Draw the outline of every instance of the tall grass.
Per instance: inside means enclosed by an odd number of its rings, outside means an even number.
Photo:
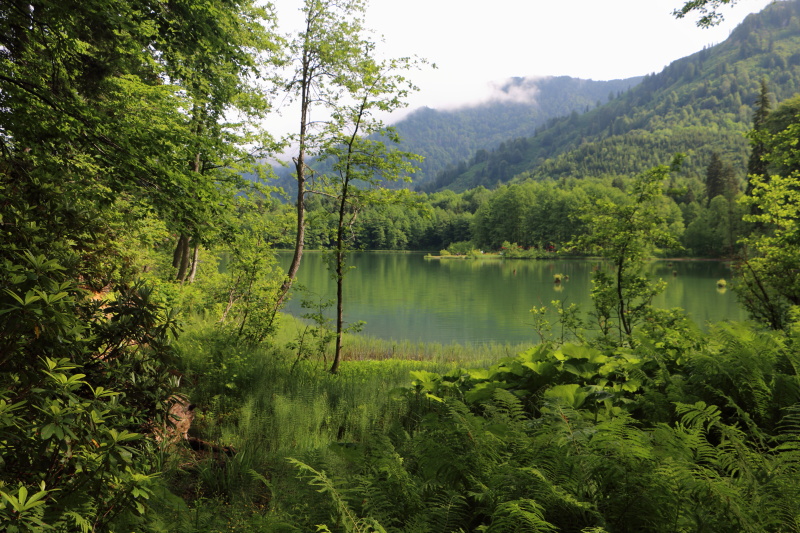
[[[346,446],[363,442],[369,434],[389,427],[406,414],[407,404],[393,399],[390,391],[411,382],[410,372],[416,370],[446,373],[460,367],[486,366],[503,357],[516,354],[526,347],[493,345],[465,346],[388,341],[359,335],[348,335],[345,340],[345,361],[337,375],[328,374],[325,354],[299,357],[295,349],[285,348],[307,324],[285,316],[282,326],[272,346],[253,348],[244,346],[206,321],[200,320],[188,325],[176,346],[182,366],[187,393],[196,407],[195,421],[189,434],[218,445],[232,447],[236,453],[230,457],[211,454],[194,458],[189,482],[172,483],[182,494],[190,494],[198,503],[209,497],[216,502],[229,502],[216,514],[233,513],[244,521],[242,509],[262,509],[268,505],[273,511],[290,512],[280,508],[282,502],[289,502],[300,481],[286,458],[337,460],[331,449],[333,443]],[[251,527],[236,522],[243,532]],[[232,519],[229,515],[222,521],[229,525]]]
[[[511,344],[487,343],[463,345],[458,343],[449,344],[414,342],[406,340],[388,340],[361,334],[345,334],[343,340],[343,361],[380,361],[394,359],[409,361],[422,361],[449,364],[455,363],[468,366],[482,366],[487,365],[503,357],[513,356],[529,348],[531,344]],[[295,340],[309,326],[308,322],[291,316],[283,316],[275,341],[275,346],[285,346]]]

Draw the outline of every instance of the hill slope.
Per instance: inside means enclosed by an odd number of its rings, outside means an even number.
[[[514,138],[531,136],[550,119],[574,112],[582,113],[596,107],[641,82],[642,77],[607,81],[595,81],[562,76],[539,78],[512,78],[499,86],[490,100],[482,104],[444,111],[427,108],[418,109],[394,125],[402,140],[400,148],[426,157],[415,177],[415,184],[420,187],[431,181],[436,174],[449,166],[468,158],[479,149],[495,149],[503,142]]]
[[[495,149],[504,141],[532,135],[549,120],[572,112],[583,113],[637,85],[644,77],[605,81],[596,81],[563,76],[536,78],[511,78],[498,87],[490,100],[481,104],[443,111],[425,107],[416,110],[394,125],[402,140],[399,148],[426,157],[414,177],[414,187],[426,187],[439,172],[468,158],[477,151]],[[295,186],[291,177],[292,169],[278,166],[274,171],[279,178],[276,184],[288,191],[293,190]],[[328,167],[319,167],[317,171],[325,171]]]
[[[772,4],[759,14],[750,15],[725,42],[674,62],[657,74],[646,76],[640,84],[612,101],[583,115],[575,114],[549,123],[546,129],[533,136],[515,139],[490,152],[476,152],[469,161],[440,173],[425,190],[449,189],[460,191],[480,185],[492,187],[511,180],[634,174],[668,161],[675,152],[689,153],[686,172],[702,174],[713,150],[718,152],[743,175],[748,154],[748,142],[744,135],[751,125],[751,105],[756,101],[763,78],[777,101],[783,100],[800,90],[800,1],[786,1]]]

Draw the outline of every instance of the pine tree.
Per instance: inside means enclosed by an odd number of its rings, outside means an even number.
[[[764,131],[765,127],[771,108],[771,103],[766,82],[762,78],[760,94],[755,106],[753,119],[752,144],[751,142],[752,150],[748,161],[747,170],[748,175],[746,193],[748,196],[752,196],[752,187],[750,175],[764,176],[768,180],[768,173],[767,166],[763,159],[766,152],[766,148],[764,143],[759,134]]]
[[[711,200],[717,196],[722,195],[730,198],[734,196],[737,191],[734,170],[731,164],[723,161],[718,153],[713,152],[706,173],[706,198],[707,205],[710,205]]]

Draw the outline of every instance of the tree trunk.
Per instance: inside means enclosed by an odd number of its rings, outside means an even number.
[[[343,329],[343,289],[344,267],[343,232],[343,227],[340,222],[338,230],[336,258],[336,270],[337,292],[336,315],[336,334],[335,351],[332,365],[329,371],[332,374],[337,374],[341,360]]]
[[[627,313],[623,291],[624,259],[617,264],[617,286],[618,306],[621,328],[621,332],[624,332],[629,339],[633,331],[632,330]],[[620,335],[622,341],[622,334],[621,336]]]
[[[301,101],[301,115],[298,157],[294,160],[297,180],[296,219],[296,233],[294,253],[285,279],[278,291],[270,319],[271,326],[288,293],[298,272],[304,249],[305,221],[305,186],[306,178],[305,173],[306,167],[305,162],[308,115],[310,102],[310,88],[306,73],[304,68]],[[304,57],[304,64],[309,60]]]
[[[336,322],[336,336],[335,351],[332,365],[329,371],[332,374],[336,374],[339,368],[341,357],[343,330],[343,290],[344,268],[344,221],[347,198],[347,180],[345,177],[345,183],[339,209],[339,218],[337,232],[336,255],[336,261],[335,268],[337,287]]]
[[[295,164],[297,171],[297,178],[298,188],[296,210],[297,216],[295,244],[294,253],[284,281],[278,291],[271,315],[270,320],[271,324],[274,320],[276,315],[292,286],[301,262],[304,249],[305,221],[305,210],[304,203],[305,187],[304,164],[303,152],[296,160]]]
[[[180,259],[178,268],[178,272],[176,276],[176,281],[184,281],[186,277],[190,261],[190,254],[189,237],[182,233],[178,245],[180,249]]]
[[[199,247],[199,242],[195,241],[191,262],[191,266],[188,278],[188,283],[193,283],[196,275],[198,265]]]
[[[176,269],[180,267],[181,259],[183,255],[183,247],[184,243],[183,238],[183,233],[178,239],[176,245],[173,256],[173,260],[172,265]]]

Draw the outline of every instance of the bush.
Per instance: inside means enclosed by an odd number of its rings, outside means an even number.
[[[460,242],[453,243],[448,246],[447,250],[450,255],[467,255],[474,250],[473,244],[469,241],[462,241]]]
[[[163,310],[149,301],[150,292],[145,286],[120,287],[114,301],[94,301],[64,274],[66,269],[56,261],[27,252],[18,256],[18,261],[5,260],[0,278],[0,368],[0,431],[0,520],[9,531],[35,531],[52,528],[58,531],[105,530],[115,518],[130,513],[144,513],[156,468],[156,443],[144,434],[165,423],[166,403],[178,383],[167,373],[173,324]]]

